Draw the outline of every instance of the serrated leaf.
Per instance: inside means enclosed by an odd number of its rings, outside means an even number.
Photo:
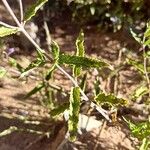
[[[16,29],[6,27],[2,26],[0,26],[0,37],[8,36],[9,35],[17,33],[17,32],[20,30],[16,28]]]
[[[59,55],[59,61],[57,61],[61,64],[76,65],[78,67],[92,68],[93,66],[93,68],[98,67],[96,68],[103,67],[110,67],[110,65],[104,61],[102,60],[95,59],[86,57],[74,56],[64,54],[60,54],[62,55]]]
[[[39,84],[30,91],[25,97],[25,99],[26,99],[38,92],[45,86],[44,83],[41,83]]]
[[[84,57],[85,53],[84,44],[84,34],[82,30],[81,30],[78,37],[76,41],[76,56],[79,56]],[[73,71],[73,73],[75,77],[79,76],[82,68],[80,67],[74,66]]]
[[[69,114],[68,128],[70,135],[70,140],[73,141],[76,139],[76,135],[78,130],[78,124],[79,118],[80,102],[81,101],[80,94],[80,89],[79,87],[75,87],[71,89],[70,98]]]
[[[67,109],[69,109],[69,103],[64,103],[64,104],[57,107],[53,109],[50,113],[50,115],[54,116],[52,117],[57,116],[61,114],[65,112],[64,111]]]
[[[6,74],[7,72],[5,68],[1,67],[0,68],[0,78],[3,78]]]
[[[108,95],[102,92],[101,92],[94,98],[97,103],[101,105],[106,104],[117,107],[118,106],[123,106],[127,105],[128,101],[124,99],[120,98],[118,98],[114,95],[112,94],[108,94]]]
[[[25,14],[25,15],[24,19],[25,17],[24,21],[26,22],[32,18],[34,15],[35,17],[36,12],[49,0],[39,0],[29,8]]]
[[[76,56],[79,56],[84,57],[85,53],[84,44],[84,35],[83,30],[81,30],[78,37],[76,41],[76,50],[77,48]]]

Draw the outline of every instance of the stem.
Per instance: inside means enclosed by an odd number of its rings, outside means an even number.
[[[150,80],[148,75],[147,66],[147,59],[145,55],[146,55],[145,48],[145,46],[144,43],[142,47],[143,51],[143,59],[144,71],[147,82],[149,91],[149,98],[150,96]],[[143,37],[143,42],[142,43],[146,42],[145,41],[145,37]]]
[[[20,13],[20,19],[23,26],[23,16],[24,18],[23,11],[23,7],[22,0],[19,0]]]
[[[18,26],[18,27],[22,28],[20,23],[16,16],[10,7],[7,1],[8,0],[2,0],[3,3],[10,14]]]
[[[2,0],[3,3],[10,14],[20,29],[20,30],[28,39],[35,47],[38,50],[44,54],[45,54],[45,55],[49,60],[53,60],[52,59],[48,54],[47,55],[45,51],[41,49],[39,45],[34,41],[24,28],[24,27],[19,21],[12,10],[7,2],[7,0]],[[96,103],[91,102],[91,107],[94,108],[94,106],[97,110],[99,112],[109,121],[111,121],[107,112],[108,111],[106,111],[100,107],[95,104]],[[69,75],[66,71],[57,64],[56,63],[56,67],[65,75],[69,78],[76,87],[79,87],[78,83],[75,81],[73,77]],[[82,90],[80,87],[80,92],[82,95],[84,99],[84,100],[89,101],[90,101],[89,99]]]
[[[15,29],[19,28],[18,27],[10,25],[1,21],[0,20],[0,25],[10,28]]]

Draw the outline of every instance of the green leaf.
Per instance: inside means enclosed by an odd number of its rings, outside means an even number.
[[[52,51],[52,54],[55,60],[57,60],[59,58],[60,50],[59,46],[58,45],[55,41],[52,41],[51,47]]]
[[[80,102],[81,101],[80,94],[80,89],[79,87],[75,87],[71,89],[70,98],[69,114],[68,128],[70,135],[70,140],[73,141],[76,139],[76,135],[78,130],[78,124],[79,118]]]
[[[141,37],[140,39],[134,31],[133,33],[133,31],[130,27],[130,31],[135,40],[139,43],[141,43]]]
[[[84,57],[85,53],[84,44],[84,34],[82,30],[81,30],[78,37],[76,41],[76,47],[77,51],[76,52],[76,56],[79,56]],[[74,66],[73,71],[73,73],[75,77],[79,76],[82,68],[80,67]]]
[[[127,121],[124,117],[124,119],[128,124],[130,129],[135,137],[140,138],[138,139],[150,138],[150,122],[148,121],[143,122],[139,123],[137,123],[135,124],[130,121]]]
[[[150,143],[149,139],[145,138],[142,140],[142,144],[139,149],[140,150],[148,150],[150,147]]]
[[[74,56],[63,54],[62,53],[59,57],[59,61],[57,61],[61,64],[76,65],[78,67],[83,67],[90,68],[95,67],[93,68],[98,67],[96,68],[103,67],[108,67],[112,68],[111,67],[109,64],[102,60],[99,60],[91,58],[86,57]]]
[[[65,112],[64,111],[67,109],[69,109],[69,103],[64,103],[64,104],[57,107],[53,109],[50,113],[50,115],[54,116],[52,117],[57,116],[61,114]]]
[[[145,41],[144,44],[144,45],[149,46],[150,44],[150,39],[149,39]]]
[[[117,107],[120,106],[124,106],[128,104],[128,101],[124,99],[120,98],[117,98],[115,95],[111,94],[106,95],[105,93],[101,92],[94,98],[97,103],[101,105],[105,104],[109,104],[108,105]]]
[[[95,96],[99,94],[101,91],[100,86],[100,82],[97,78],[94,83],[94,94]]]
[[[0,68],[0,78],[3,78],[6,74],[7,72],[5,68],[1,67]]]
[[[47,72],[46,75],[45,79],[47,80],[47,81],[51,79],[52,75],[52,74],[54,71],[56,67],[56,63],[54,64],[53,64]]]
[[[44,83],[41,83],[39,84],[28,93],[25,97],[25,99],[26,99],[38,92],[45,86]]]
[[[10,65],[17,68],[22,74],[24,72],[24,68],[18,63],[17,62],[14,58],[9,57],[9,59],[8,60]]]
[[[20,29],[15,28],[17,29],[10,28],[2,26],[0,28],[0,37],[8,36],[9,35],[17,33],[19,30]]]
[[[144,73],[144,67],[142,63],[135,60],[130,59],[126,59],[127,63],[133,66],[142,73]]]
[[[40,49],[37,49],[37,51],[38,59],[39,59],[44,62],[45,60],[45,54],[44,56],[45,51]]]
[[[21,75],[21,77],[23,77],[27,74],[30,73],[28,72],[35,68],[43,65],[44,64],[43,60],[42,60],[38,58],[37,59],[30,63],[27,68],[24,69]]]
[[[149,27],[144,34],[145,37],[149,37],[150,35],[150,27]]]
[[[149,89],[145,86],[140,86],[140,87],[136,89],[133,95],[133,98],[136,99],[148,93],[149,91]]]
[[[144,37],[149,37],[150,35],[150,22],[148,23],[147,24],[147,28],[144,34]]]
[[[80,87],[84,92],[85,90],[87,77],[87,73],[85,73],[82,79],[80,85]]]
[[[36,13],[48,0],[39,0],[29,8],[25,14],[25,16],[24,19],[25,17],[24,21],[26,22],[32,18]]]
[[[85,53],[84,42],[84,35],[83,30],[81,30],[78,37],[76,41],[76,50],[77,48],[76,56],[79,56],[84,57]]]

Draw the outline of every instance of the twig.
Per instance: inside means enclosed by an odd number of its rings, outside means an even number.
[[[0,25],[10,28],[15,29],[19,28],[8,24],[1,21],[0,20]]]
[[[18,0],[20,9],[20,20],[23,26],[23,16],[24,18],[23,11],[23,7],[22,0]]]
[[[52,59],[45,51],[41,49],[39,45],[34,41],[24,28],[24,27],[19,21],[10,7],[7,1],[8,0],[2,0],[3,3],[10,14],[20,29],[20,30],[28,39],[35,47],[38,50],[42,53],[45,54],[45,55],[49,60],[53,60]],[[98,111],[109,121],[111,121],[107,112],[105,111],[100,107],[95,104],[96,103],[91,102],[91,107],[95,107],[97,110]],[[56,63],[56,67],[71,80],[73,84],[77,87],[79,87],[78,83],[75,81],[73,77],[69,75],[66,71],[57,64]],[[89,101],[89,99],[85,94],[81,88],[80,87],[80,91],[84,99],[84,100]]]
[[[50,30],[49,32],[48,26],[46,21],[44,21],[44,27],[46,34],[47,39],[46,37],[47,43],[49,50],[51,49],[51,44],[52,40],[50,34]]]

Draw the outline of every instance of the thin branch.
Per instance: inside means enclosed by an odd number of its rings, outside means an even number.
[[[28,39],[35,47],[37,49],[44,54],[45,54],[45,55],[49,60],[53,60],[52,59],[45,51],[41,49],[39,45],[34,41],[24,28],[24,27],[19,21],[15,15],[7,2],[7,0],[2,0],[3,3],[7,9],[10,14],[13,18],[16,23],[20,29],[21,31]],[[96,103],[91,102],[91,107],[94,108],[94,106],[97,110],[98,111],[109,121],[111,121],[107,112],[100,107],[95,104]],[[57,64],[56,67],[64,74],[70,79],[75,86],[79,87],[78,83],[75,81],[73,77],[69,75],[66,71]],[[84,100],[89,101],[89,99],[82,90],[80,87],[80,91],[84,99]]]
[[[2,0],[3,3],[6,8],[14,20],[18,26],[18,27],[22,28],[22,27],[19,21],[14,13],[10,7],[7,1],[8,0]]]
[[[143,55],[143,59],[144,73],[147,81],[149,92],[149,98],[150,96],[150,81],[147,69],[147,59],[145,55],[146,55],[145,49],[145,45],[143,44],[142,44]],[[145,38],[144,36],[143,39],[142,43],[144,43],[146,39]]]
[[[46,37],[48,47],[50,51],[51,47],[52,39],[51,40],[50,32],[48,28],[47,22],[45,20],[44,22],[44,27],[46,34],[47,39]]]
[[[10,28],[15,29],[19,28],[18,27],[10,25],[1,21],[0,20],[0,25]]]
[[[23,11],[23,7],[22,0],[18,0],[20,9],[20,19],[23,26],[23,17],[24,19]]]

